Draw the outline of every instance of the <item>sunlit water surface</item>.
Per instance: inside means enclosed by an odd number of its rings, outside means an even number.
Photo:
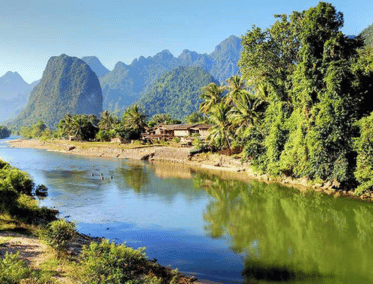
[[[304,193],[275,184],[269,185],[255,181],[244,182],[228,177],[224,174],[195,171],[178,164],[151,164],[129,160],[88,158],[32,149],[19,149],[10,147],[4,139],[0,145],[0,157],[31,175],[37,184],[45,184],[49,189],[49,196],[39,203],[44,206],[58,208],[60,216],[76,223],[81,233],[108,238],[119,243],[124,242],[135,248],[144,246],[150,259],[156,258],[160,264],[178,268],[182,272],[195,274],[198,278],[224,283],[272,283],[276,282],[297,283],[373,283],[373,206],[369,203],[342,198],[336,198],[312,192]]]

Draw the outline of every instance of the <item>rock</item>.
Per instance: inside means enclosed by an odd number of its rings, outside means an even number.
[[[331,184],[332,188],[337,189],[341,188],[340,187],[340,182],[339,182],[335,179],[334,178],[332,185]]]
[[[323,187],[328,189],[329,188],[330,188],[332,184],[330,183],[332,182],[327,181],[329,182],[324,183]]]

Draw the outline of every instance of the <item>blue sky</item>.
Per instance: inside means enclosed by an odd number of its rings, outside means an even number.
[[[288,13],[304,10],[316,5],[320,1],[270,0],[253,1],[231,0],[185,0],[181,1],[115,0],[0,0],[0,77],[8,71],[16,71],[29,83],[40,78],[49,58],[63,53],[79,57],[95,55],[108,69],[112,70],[116,62],[121,61],[128,64],[140,56],[152,56],[166,48],[177,57],[184,48],[202,53],[211,53],[216,45],[231,35],[242,36],[254,25],[267,29],[274,21],[273,14]],[[345,24],[342,30],[345,34],[358,34],[364,28],[373,23],[373,0],[336,0],[331,3],[344,14]]]

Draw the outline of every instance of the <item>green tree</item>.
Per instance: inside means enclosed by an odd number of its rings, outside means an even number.
[[[230,110],[230,106],[224,103],[225,102],[220,102],[212,107],[209,112],[209,117],[213,125],[210,129],[210,133],[206,140],[210,140],[210,144],[216,147],[221,148],[230,148],[230,123],[228,118],[228,114]]]
[[[248,93],[248,91],[245,86],[244,80],[243,80],[240,76],[236,75],[227,79],[228,86],[227,84],[226,88],[228,92],[226,96],[226,103],[228,104],[233,102],[233,103],[239,98],[247,93]]]
[[[234,104],[228,114],[229,121],[231,122],[231,127],[234,132],[236,137],[240,140],[244,140],[249,136],[250,132],[250,127],[259,127],[259,123],[263,120],[266,102],[263,99],[248,92],[242,92],[236,94],[234,98],[232,98]]]
[[[0,139],[2,139],[10,136],[11,132],[7,127],[3,126],[0,125]]]
[[[163,113],[159,114],[154,114],[148,123],[149,128],[150,127],[160,124],[180,124],[181,122],[171,117],[171,115],[167,113]]]
[[[199,112],[194,112],[189,115],[185,117],[185,122],[189,124],[200,123],[202,124],[209,123],[209,122],[208,118],[201,113]]]
[[[240,62],[242,76],[252,87],[255,92],[260,92],[268,98],[268,105],[265,116],[261,141],[256,144],[257,154],[248,149],[260,170],[275,174],[281,174],[342,182],[347,186],[355,186],[353,172],[356,164],[352,141],[358,134],[355,122],[372,111],[370,100],[372,86],[366,84],[368,76],[362,71],[362,67],[368,65],[362,61],[359,66],[359,49],[362,45],[361,38],[351,39],[339,32],[343,24],[343,16],[330,4],[321,1],[317,6],[301,13],[295,11],[291,16],[281,15],[274,25],[265,31],[255,27],[243,39],[244,49]]]
[[[147,118],[144,112],[140,109],[139,105],[135,104],[126,109],[125,113],[123,115],[122,123],[125,127],[130,129],[135,133],[137,137],[144,131],[146,124],[146,118]]]
[[[202,92],[201,97],[203,101],[200,105],[200,111],[205,114],[209,113],[209,112],[212,108],[212,107],[216,105],[222,101],[223,94],[225,90],[224,86],[220,86],[215,83],[211,83],[206,86],[202,88]]]

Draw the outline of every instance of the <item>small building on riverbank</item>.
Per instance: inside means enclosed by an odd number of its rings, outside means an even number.
[[[192,138],[195,133],[199,134],[201,140],[205,140],[209,134],[209,130],[212,126],[208,124],[176,124],[172,125],[160,124],[144,133],[143,133],[141,138],[144,140],[164,140],[166,141],[171,140],[175,137],[182,139],[184,139],[188,137]]]

